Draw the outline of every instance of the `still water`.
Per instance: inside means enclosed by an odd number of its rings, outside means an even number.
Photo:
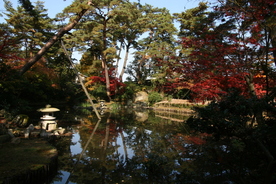
[[[189,180],[191,169],[189,165],[200,146],[189,140],[189,133],[185,126],[184,120],[189,116],[178,114],[157,114],[151,111],[144,111],[142,112],[122,112],[115,114],[105,113],[100,121],[96,120],[94,116],[88,115],[75,116],[75,119],[81,120],[78,123],[70,124],[66,127],[72,131],[73,135],[69,137],[64,137],[57,141],[57,146],[59,150],[59,169],[58,173],[53,180],[51,184],[62,184],[66,183],[71,184],[99,183],[182,183]]]
[[[138,112],[132,111],[126,111],[117,113],[104,113],[100,122],[94,114],[68,113],[59,118],[58,126],[67,127],[68,131],[72,132],[71,136],[63,137],[54,141],[55,145],[58,149],[59,153],[59,168],[58,172],[50,184],[117,184],[121,183],[138,184],[257,184],[267,184],[276,182],[265,182],[270,175],[271,181],[275,181],[276,175],[272,172],[267,172],[267,161],[262,151],[258,147],[253,139],[247,138],[241,139],[235,136],[229,137],[225,136],[220,138],[204,133],[197,133],[187,127],[186,119],[189,117],[182,114],[166,114],[149,111]],[[205,125],[192,121],[197,125],[203,126]]]

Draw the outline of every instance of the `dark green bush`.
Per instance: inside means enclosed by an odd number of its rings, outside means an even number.
[[[148,99],[151,106],[152,105],[155,103],[162,101],[163,98],[162,97],[159,93],[155,92],[151,92],[149,95]]]

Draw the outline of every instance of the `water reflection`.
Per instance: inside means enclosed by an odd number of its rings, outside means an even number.
[[[172,119],[163,119],[153,115],[155,114],[151,112],[132,113],[116,115],[108,114],[99,122],[87,117],[83,117],[82,124],[71,127],[74,133],[72,138],[62,138],[65,140],[59,140],[60,152],[59,158],[60,162],[60,169],[59,173],[52,183],[57,184],[61,182],[81,184],[90,183],[196,183],[192,178],[193,167],[190,161],[194,159],[200,152],[200,144],[194,144],[188,138],[188,134],[186,134],[184,125]]]
[[[76,154],[80,154],[82,152],[82,148],[80,142],[79,143],[80,137],[80,136],[78,132],[79,131],[73,131],[72,142],[73,143],[75,143],[70,146],[71,153]]]

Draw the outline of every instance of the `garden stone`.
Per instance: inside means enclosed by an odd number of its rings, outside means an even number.
[[[142,91],[139,92],[138,91],[135,95],[133,107],[136,108],[142,108],[148,106],[148,94],[146,92]]]
[[[139,122],[145,122],[148,118],[149,114],[148,116],[148,112],[145,111],[141,112],[135,111],[135,119]]]
[[[134,103],[141,102],[146,103],[147,105],[148,101],[148,94],[146,92],[142,91],[141,91],[139,92],[138,92],[135,94]]]
[[[14,122],[17,126],[22,127],[27,127],[28,121],[29,121],[29,117],[27,115],[21,114],[19,115],[17,115],[13,120],[13,124]]]

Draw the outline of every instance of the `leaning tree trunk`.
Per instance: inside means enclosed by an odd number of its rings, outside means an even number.
[[[88,10],[89,9],[82,9],[77,15],[75,19],[70,23],[64,27],[59,30],[57,34],[52,37],[40,50],[37,54],[30,59],[20,70],[20,75],[22,75],[30,69],[45,53],[63,36],[76,26],[82,17]],[[88,1],[88,5],[92,5],[92,1]]]

